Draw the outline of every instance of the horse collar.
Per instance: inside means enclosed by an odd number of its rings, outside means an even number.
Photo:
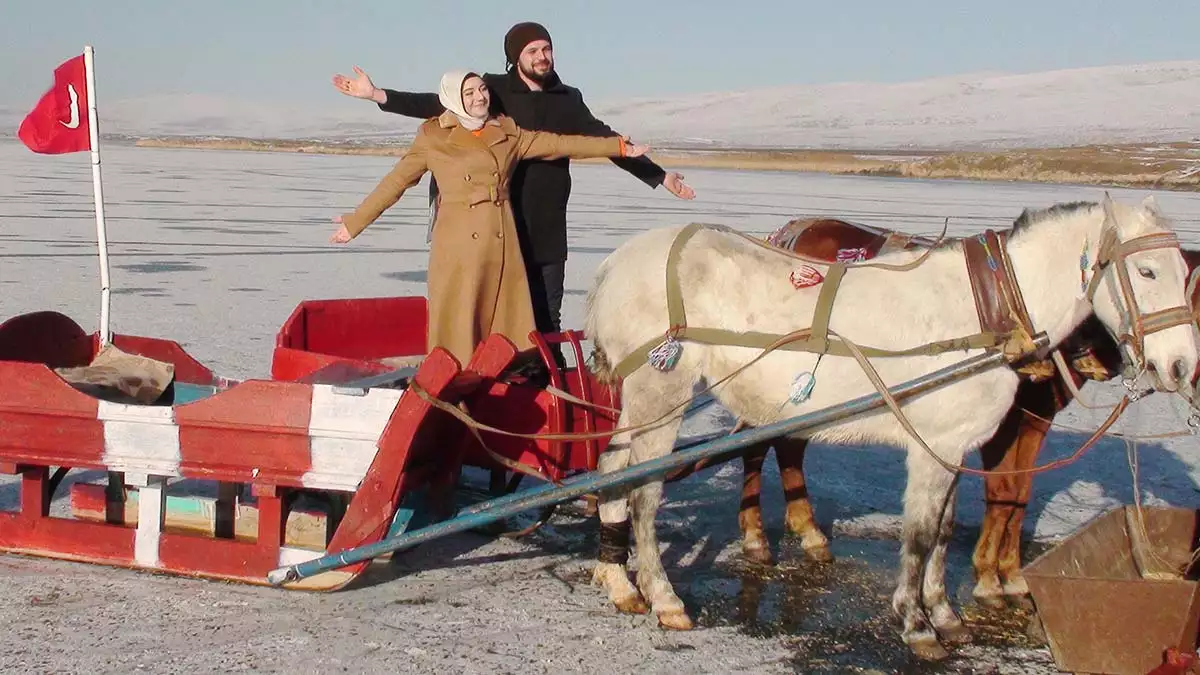
[[[975,237],[963,240],[964,257],[974,296],[981,331],[1009,336],[1001,350],[1015,359],[1034,351],[1034,329],[1013,271],[1006,247],[1007,236],[989,230]],[[1053,376],[1053,364],[1038,362],[1026,367],[1033,369],[1029,373],[1036,379]]]

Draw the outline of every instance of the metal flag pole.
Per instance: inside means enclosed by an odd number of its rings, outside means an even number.
[[[93,179],[97,233],[100,263],[101,307],[99,334],[101,345],[109,344],[111,337],[109,322],[110,314],[110,286],[106,231],[100,157],[94,70],[94,51],[92,45],[85,45],[84,54],[91,160]]]

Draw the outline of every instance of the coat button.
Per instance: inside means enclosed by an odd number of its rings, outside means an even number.
[[[479,236],[478,233],[472,233],[472,238],[474,239],[478,239]]]
[[[497,238],[501,238],[503,237],[503,233],[501,232],[497,232],[496,235]]]
[[[467,175],[464,175],[464,180],[467,181],[471,181],[471,177],[469,174],[465,174]]]

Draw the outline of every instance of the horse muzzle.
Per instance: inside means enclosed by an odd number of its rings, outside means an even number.
[[[1181,394],[1195,405],[1196,383],[1193,377],[1197,368],[1197,356],[1193,355],[1180,355],[1161,360],[1157,359],[1148,360],[1146,370],[1153,377],[1156,391]]]

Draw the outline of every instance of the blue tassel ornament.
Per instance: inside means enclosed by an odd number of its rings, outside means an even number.
[[[793,381],[789,398],[790,402],[795,405],[800,405],[810,398],[815,386],[815,376],[810,372],[805,371],[796,376]]]

